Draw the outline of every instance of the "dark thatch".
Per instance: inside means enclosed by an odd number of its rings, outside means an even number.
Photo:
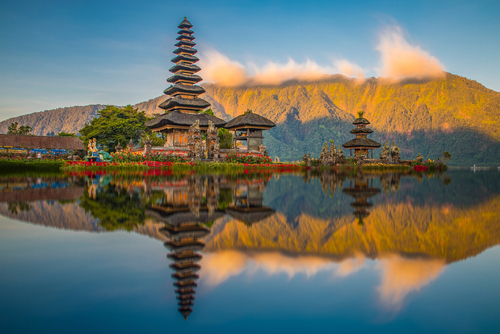
[[[189,29],[194,26],[188,21],[186,17],[184,17],[184,19],[178,26],[179,29],[183,29],[185,28]]]
[[[193,48],[189,48],[179,47],[172,52],[175,54],[186,53],[192,55],[193,55],[197,53],[197,50]]]
[[[216,210],[210,216],[207,208],[200,208],[199,215],[198,217],[186,207],[186,211],[170,212],[172,213],[167,212],[160,207],[154,207],[146,210],[146,215],[151,217],[160,222],[166,223],[172,226],[179,226],[185,223],[206,223],[217,220],[225,215],[223,211]]]
[[[164,90],[164,94],[168,95],[172,95],[176,93],[196,94],[197,95],[205,93],[205,89],[201,87],[196,85],[190,86],[192,85],[186,85],[179,83],[176,84],[171,86]]]
[[[195,98],[191,99],[187,98],[184,98],[180,96],[176,96],[168,99],[159,105],[158,107],[162,109],[169,110],[175,107],[184,107],[198,110],[202,110],[209,107],[210,103],[200,98]]]
[[[175,73],[182,70],[185,71],[187,71],[195,73],[201,70],[201,68],[196,65],[191,65],[180,63],[182,64],[177,64],[170,68],[169,71],[173,73]]]
[[[185,46],[189,47],[193,47],[197,44],[196,43],[188,41],[180,40],[182,41],[180,41],[173,46],[180,47],[185,47]]]
[[[238,116],[230,121],[224,126],[226,129],[230,129],[243,126],[258,127],[271,128],[276,126],[276,124],[270,120],[264,117],[259,115],[252,112],[247,112],[242,115]]]
[[[8,146],[13,147],[26,148],[55,149],[78,150],[86,150],[81,140],[76,137],[60,137],[38,136],[10,135],[0,134],[0,146]]]
[[[367,198],[372,197],[380,193],[380,189],[376,188],[363,188],[350,187],[342,189],[344,190],[341,191],[346,194],[355,198]]]
[[[246,224],[251,225],[261,221],[271,216],[276,212],[276,211],[268,207],[263,207],[258,210],[255,209],[251,210],[238,210],[231,208],[226,209],[226,213],[228,214],[237,220]]]
[[[183,80],[195,83],[199,82],[203,80],[200,76],[196,75],[189,75],[179,74],[175,74],[167,79],[167,82],[175,83],[178,81]]]
[[[373,132],[373,130],[369,128],[355,128],[350,131],[351,134],[358,134],[362,133],[365,134],[369,134]]]
[[[178,238],[200,238],[205,236],[210,233],[210,229],[207,228],[201,225],[195,224],[190,225],[185,225],[178,228],[174,228],[167,226],[160,228],[158,232],[164,235],[169,238],[175,237]]]
[[[186,35],[181,35],[177,37],[176,40],[188,39],[192,41],[193,40],[196,38],[194,36]]]
[[[189,29],[182,29],[178,31],[179,36],[180,35],[184,34],[191,35],[195,32]]]
[[[347,142],[342,145],[343,147],[348,149],[351,148],[361,147],[372,148],[377,148],[381,146],[381,144],[370,139],[366,138],[356,138]]]
[[[356,125],[361,124],[370,124],[370,122],[366,119],[362,117],[360,118],[356,118],[352,124]]]
[[[181,61],[186,61],[194,63],[199,61],[199,58],[198,58],[194,56],[182,54],[177,56],[170,60],[172,61],[170,62],[177,63]]]

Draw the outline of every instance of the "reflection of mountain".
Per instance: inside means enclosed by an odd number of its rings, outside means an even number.
[[[420,255],[444,259],[447,263],[473,256],[492,246],[500,243],[500,227],[499,223],[500,195],[486,202],[473,207],[455,207],[451,205],[433,206],[413,206],[409,203],[381,204],[372,208],[370,216],[364,220],[364,226],[359,226],[352,215],[345,215],[328,219],[314,217],[304,213],[298,217],[295,226],[288,224],[285,214],[279,213],[251,227],[233,220],[225,223],[219,222],[225,226],[214,226],[219,232],[208,237],[205,250],[213,252],[228,249],[235,249],[257,251],[279,251],[295,254],[312,254],[343,259],[361,253],[371,258],[375,258],[386,253],[395,253],[410,256]]]
[[[69,203],[63,203],[56,201],[36,201],[29,204],[31,209],[27,211],[18,211],[17,214],[10,211],[8,203],[0,203],[0,214],[4,216],[31,223],[48,227],[52,227],[60,229],[71,230],[95,232],[102,231],[102,229],[99,225],[97,220],[93,218],[82,209],[77,202]]]

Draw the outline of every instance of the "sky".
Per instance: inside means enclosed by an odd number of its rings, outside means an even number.
[[[438,76],[445,71],[475,80],[495,91],[500,91],[500,1],[292,1],[196,1],[127,1],[50,1],[0,1],[0,120],[29,113],[61,107],[92,104],[135,104],[159,96],[168,85],[167,80],[178,27],[184,16],[193,24],[203,79],[228,85],[279,84],[276,78],[293,78],[301,80],[314,80],[325,74],[339,73],[362,80],[366,77]]]

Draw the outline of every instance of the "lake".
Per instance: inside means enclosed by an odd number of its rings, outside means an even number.
[[[245,170],[232,174],[203,174],[151,170],[147,172],[119,173],[81,173],[30,175],[0,175],[0,333],[135,333],[139,332],[262,333],[306,333],[315,331],[365,333],[419,333],[423,332],[500,333],[500,172],[496,170],[473,172],[469,170],[449,170],[445,173],[315,172],[279,173]]]

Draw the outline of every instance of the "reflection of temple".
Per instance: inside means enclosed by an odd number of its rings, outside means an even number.
[[[203,256],[197,253],[202,250],[205,244],[201,239],[210,233],[210,228],[214,221],[222,217],[225,213],[218,209],[219,177],[210,177],[192,177],[175,182],[171,182],[164,189],[165,196],[160,203],[154,204],[146,211],[147,215],[166,225],[158,231],[169,239],[164,246],[173,252],[168,254],[168,258],[174,261],[169,267],[176,272],[172,276],[174,280],[175,291],[178,299],[179,311],[186,319],[192,311],[195,289],[197,285],[196,281],[199,277],[196,273],[201,267],[197,264]]]
[[[256,184],[248,183],[247,184],[235,186],[233,192],[233,203],[225,211],[234,218],[248,225],[251,225],[260,221],[274,214],[275,210],[267,206],[263,206],[263,193],[265,190],[265,183],[260,183]]]
[[[169,267],[176,272],[172,274],[180,312],[186,319],[193,310],[195,289],[199,277],[197,273],[200,269],[199,262],[203,256],[199,253],[205,246],[203,238],[210,234],[213,223],[227,213],[247,224],[251,224],[261,220],[273,214],[274,210],[262,205],[263,198],[262,194],[265,189],[266,183],[271,176],[244,180],[227,178],[227,176],[196,176],[192,175],[180,179],[152,183],[145,186],[150,194],[162,191],[163,195],[146,209],[146,214],[157,222],[166,224],[158,232],[168,239],[164,245],[172,252],[167,255],[173,262]]]
[[[350,186],[343,189],[343,193],[355,198],[355,202],[350,205],[356,209],[353,214],[358,220],[358,224],[363,225],[363,219],[370,215],[367,209],[373,205],[368,201],[368,198],[375,196],[380,193],[380,189],[373,186],[373,178],[369,178],[362,174],[358,174],[354,180],[354,186],[352,186],[352,179]]]

